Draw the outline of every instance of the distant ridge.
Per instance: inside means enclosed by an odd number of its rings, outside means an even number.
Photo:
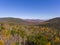
[[[44,22],[44,20],[36,19],[26,19],[27,22],[34,24],[38,24],[42,22]]]
[[[56,17],[58,18],[54,18],[46,21],[38,25],[41,26],[45,26],[53,28],[58,29],[60,30],[60,17]]]
[[[46,21],[46,22],[53,23],[60,23],[60,17],[58,17],[51,19]]]
[[[25,19],[17,18],[7,17],[3,17],[5,18],[0,18],[0,22],[5,23],[10,23],[10,22],[18,24],[26,24],[26,25],[30,24],[28,25],[33,24],[31,25],[35,24],[39,24],[37,25],[42,24],[47,24],[47,23],[51,24],[55,23],[53,24],[57,23],[55,24],[60,24],[60,17],[54,18],[46,21],[38,19]]]
[[[2,18],[0,18],[0,22],[7,23],[14,22],[12,23],[22,24],[26,24],[27,22],[25,20],[18,18],[6,17]]]
[[[23,19],[19,18],[7,17],[3,17],[5,18],[0,18],[0,22],[5,23],[10,23],[10,22],[18,24],[24,24],[28,25],[33,24],[31,25],[36,24],[40,24],[38,23],[43,22],[43,20],[35,19]]]

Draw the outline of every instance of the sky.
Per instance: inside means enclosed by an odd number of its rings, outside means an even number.
[[[57,17],[60,17],[60,0],[0,0],[0,17],[12,17],[26,19],[49,19]]]

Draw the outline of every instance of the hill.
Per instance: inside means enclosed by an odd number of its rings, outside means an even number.
[[[10,17],[6,17],[4,18],[0,18],[0,23],[9,23],[20,24],[32,25],[38,24],[42,22],[43,22],[43,20],[37,19],[26,19],[14,18]]]
[[[56,18],[51,19],[45,22],[54,23],[60,23],[60,17],[56,17]]]
[[[46,21],[38,25],[41,26],[45,26],[53,28],[58,29],[60,30],[60,17],[56,17],[58,18],[54,18]]]
[[[0,23],[11,23],[22,24],[27,24],[27,22],[25,20],[18,18],[7,17],[5,18],[0,18]]]

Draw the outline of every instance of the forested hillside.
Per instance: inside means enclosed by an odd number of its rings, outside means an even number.
[[[54,23],[52,23],[49,21],[43,22],[42,24],[34,25],[29,25],[17,23],[12,22],[14,23],[9,22],[5,22],[1,23],[0,21],[0,45],[60,45],[60,21],[56,21],[59,23],[57,23],[52,20]],[[57,18],[57,20],[58,20],[58,19]]]

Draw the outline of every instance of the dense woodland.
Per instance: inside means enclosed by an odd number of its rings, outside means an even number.
[[[60,23],[49,23],[36,25],[26,25],[22,24],[8,23],[0,23],[0,45],[60,45]]]

